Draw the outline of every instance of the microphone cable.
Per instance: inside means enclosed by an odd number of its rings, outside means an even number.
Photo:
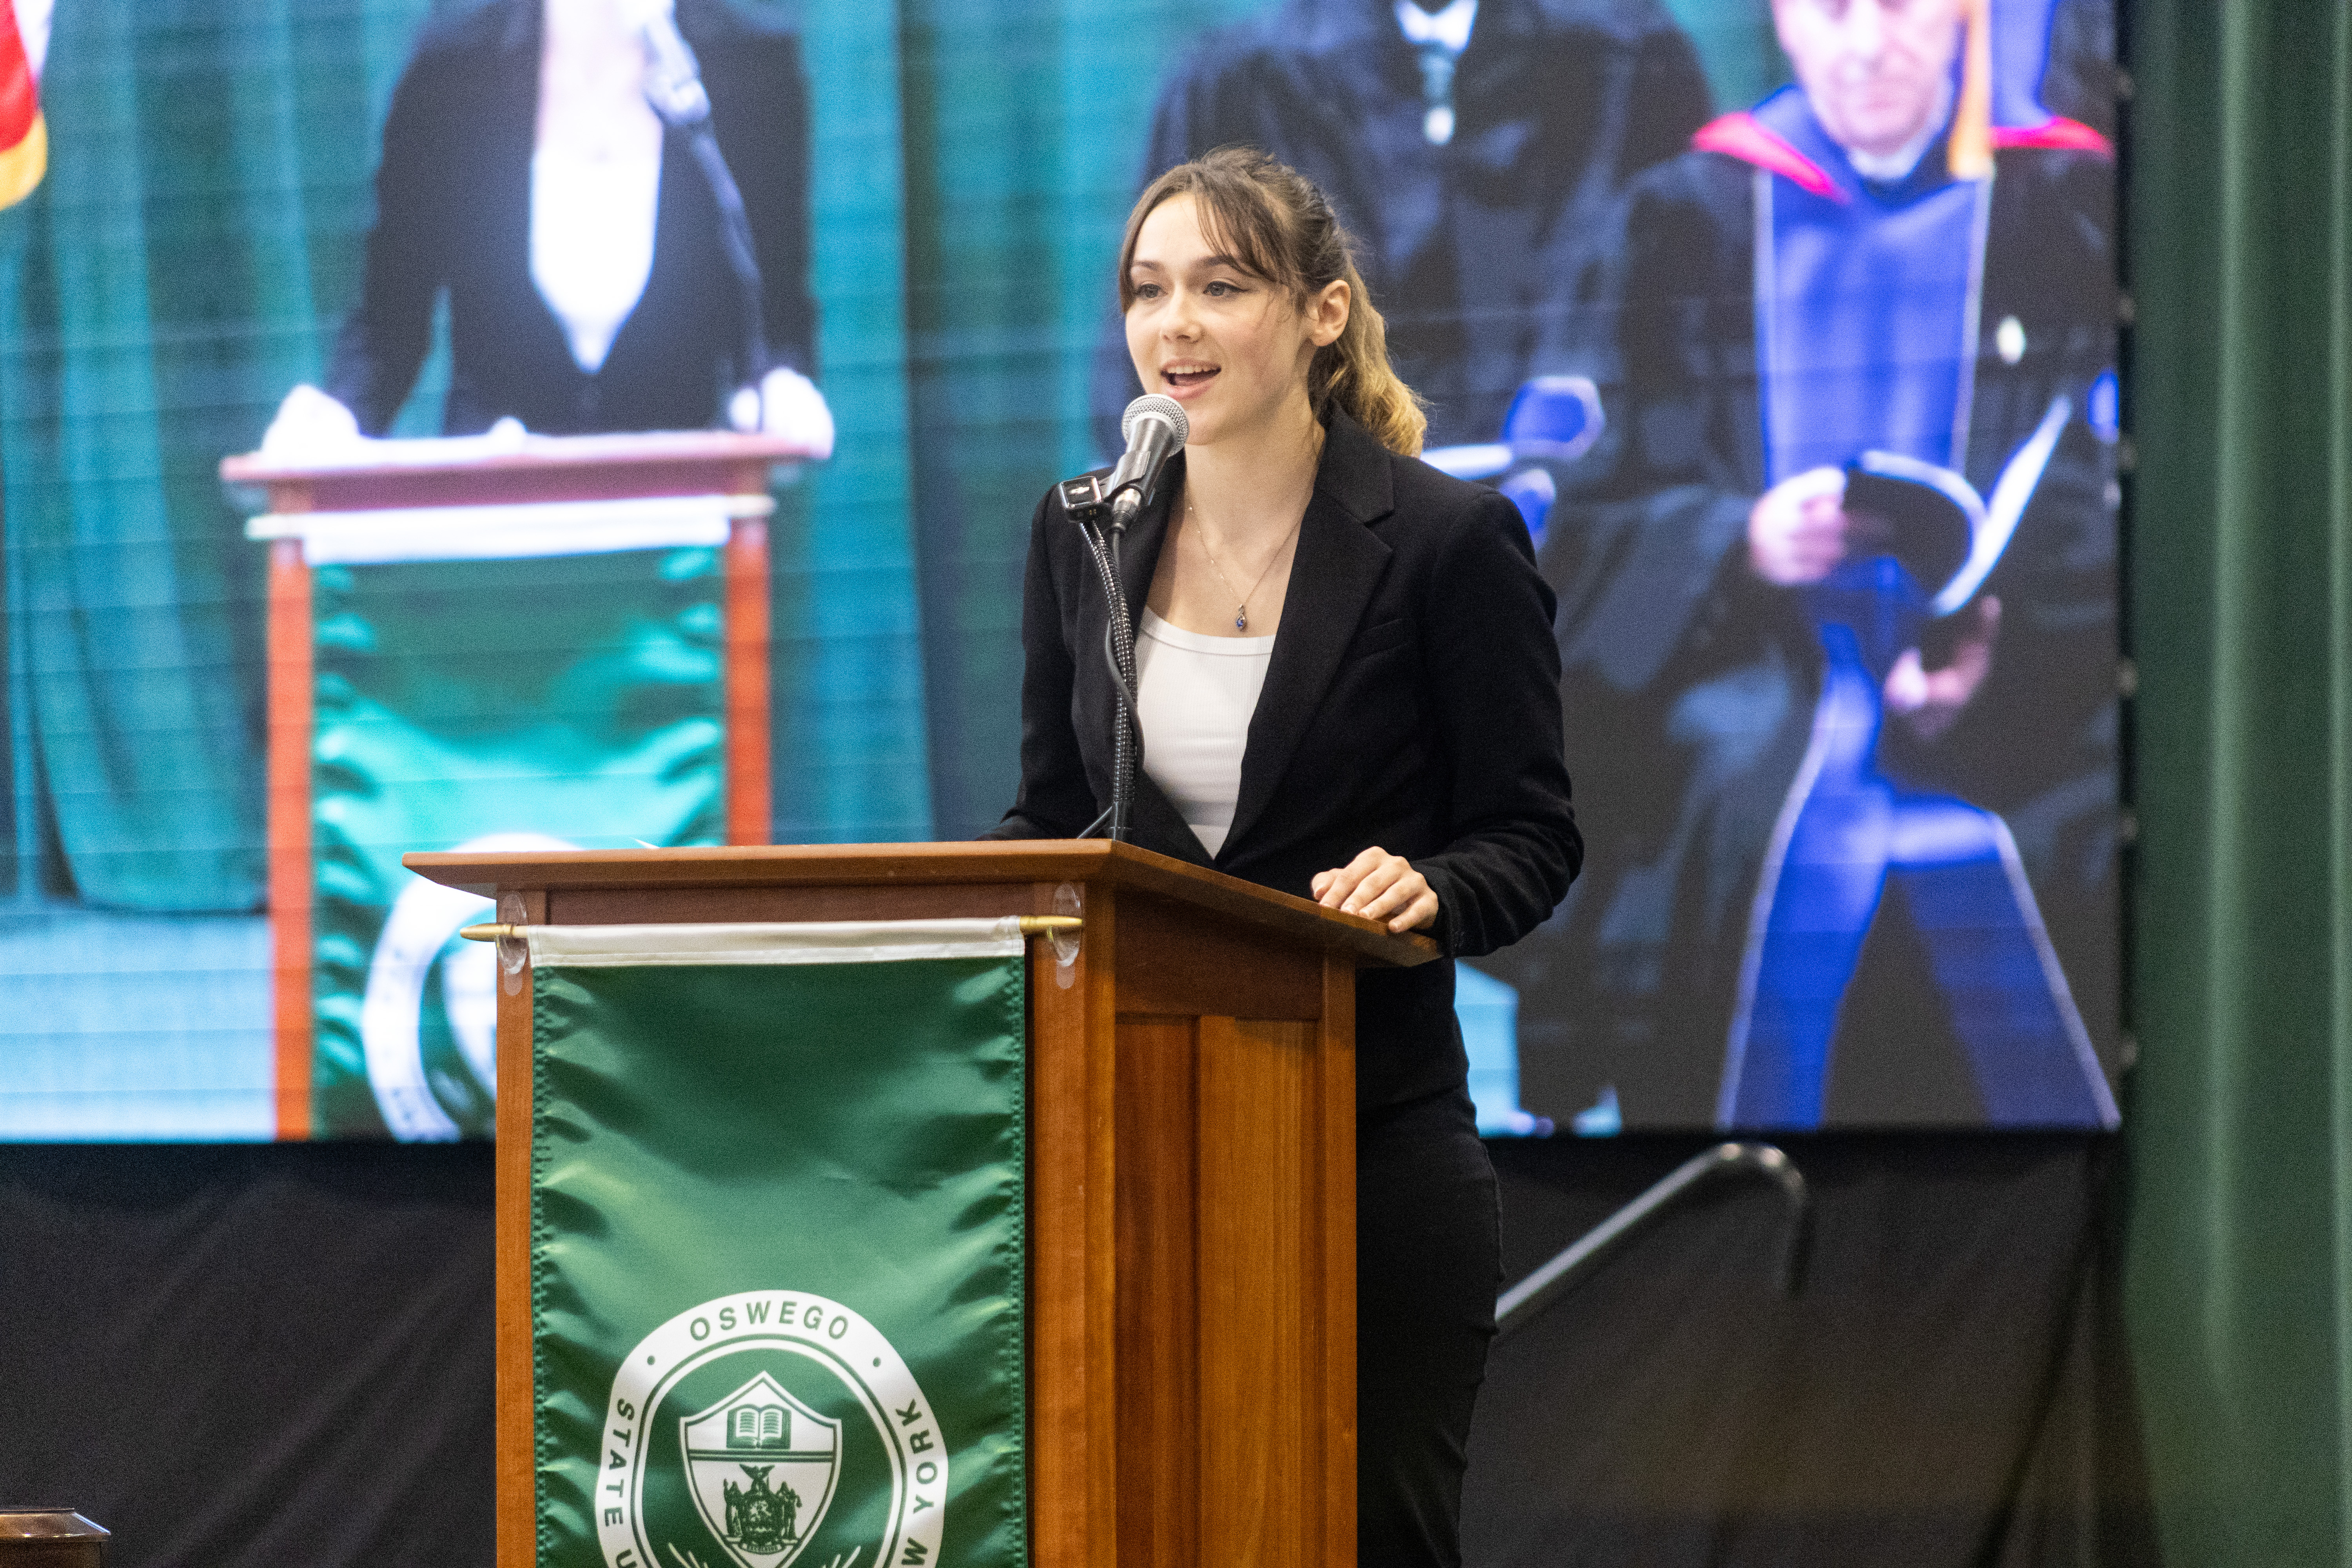
[[[641,30],[648,54],[646,92],[647,102],[666,127],[683,132],[718,209],[722,250],[742,296],[744,365],[739,382],[753,386],[771,366],[764,323],[763,284],[748,214],[739,187],[717,142],[711,120],[711,103],[701,79],[698,58],[677,29],[667,0],[655,0],[642,10]]]
[[[1137,685],[1131,623],[1122,589],[1118,535],[1103,531],[1076,518],[1106,595],[1108,612],[1103,647],[1106,663],[1114,684],[1117,711],[1108,837],[1122,843],[1129,837],[1135,775],[1139,759]],[[1101,818],[1079,837],[1089,836]]]

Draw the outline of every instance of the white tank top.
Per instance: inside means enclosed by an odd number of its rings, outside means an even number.
[[[1247,732],[1269,666],[1276,637],[1233,637],[1195,634],[1171,626],[1146,607],[1137,640],[1138,716],[1144,741],[1143,771],[1172,802],[1211,857],[1220,852],[1234,818]]]

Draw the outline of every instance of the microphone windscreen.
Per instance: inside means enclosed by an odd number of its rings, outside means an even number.
[[[1127,406],[1122,418],[1121,439],[1131,446],[1139,421],[1147,418],[1163,418],[1171,423],[1177,443],[1181,445],[1189,438],[1189,420],[1181,405],[1173,399],[1164,395],[1145,395],[1135,399]]]

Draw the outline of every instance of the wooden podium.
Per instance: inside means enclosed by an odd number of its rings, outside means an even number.
[[[1100,840],[411,856],[404,862],[425,878],[499,899],[502,918],[543,924],[873,920],[953,916],[1078,916],[1081,927],[1029,938],[1029,1507],[1033,1561],[1043,1568],[1185,1568],[1205,1563],[1352,1565],[1356,1560],[1354,1093],[1354,979],[1360,964],[1414,964],[1436,956],[1433,943],[1151,853]],[[499,1564],[526,1568],[536,1561],[530,1292],[531,990],[527,971],[519,990],[499,994],[497,1213]]]
[[[268,903],[272,923],[278,1138],[311,1135],[314,668],[311,567],[320,564],[508,558],[696,544],[723,549],[726,819],[730,844],[761,844],[769,836],[771,793],[768,521],[771,468],[813,456],[803,446],[774,437],[717,431],[650,432],[573,437],[532,436],[519,431],[472,437],[366,441],[298,460],[258,452],[229,457],[219,465],[225,485],[264,492],[268,510],[247,521],[247,537],[268,543],[267,814]]]

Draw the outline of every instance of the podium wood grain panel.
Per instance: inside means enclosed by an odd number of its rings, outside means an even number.
[[[1046,943],[1032,942],[1028,979],[1030,1044],[1028,1326],[1031,1541],[1034,1563],[1082,1564],[1108,1558],[1096,1553],[1087,1468],[1096,1413],[1096,1358],[1089,1343],[1088,1163],[1092,1151],[1088,1130],[1087,1040],[1090,953],[1084,942],[1066,987]]]
[[[1117,956],[1120,1013],[1199,1016],[1211,1013],[1262,1018],[1315,1019],[1323,1012],[1320,952],[1265,942],[1260,932],[1200,920],[1196,912],[1171,900],[1130,893],[1126,898]]]
[[[497,1224],[494,1242],[495,1344],[496,1561],[502,1565],[529,1565],[536,1559],[536,1472],[532,1429],[535,1408],[535,1364],[532,1352],[530,1223],[533,1086],[533,976],[526,964],[520,986],[509,994],[502,972],[499,977],[494,1198]],[[534,923],[545,921],[545,895],[524,892],[525,919]]]
[[[1123,1168],[1117,1142],[1117,978],[1115,959],[1121,918],[1119,889],[1098,881],[1083,889],[1084,947],[1093,957],[1086,982],[1086,1159],[1084,1168],[1087,1279],[1084,1303],[1088,1373],[1087,1415],[1087,1555],[1069,1561],[1071,1566],[1116,1563],[1122,1506],[1118,1489],[1120,1452],[1127,1442],[1118,1404],[1127,1370],[1118,1331],[1117,1196],[1118,1184],[1131,1173]]]
[[[1357,1234],[1355,1075],[1356,964],[1350,958],[1326,952],[1323,962],[1324,1005],[1318,1024],[1319,1141],[1316,1152],[1320,1163],[1320,1396],[1318,1403],[1323,1424],[1321,1496],[1326,1500],[1323,1560],[1330,1565],[1353,1564],[1357,1560]],[[1342,1496],[1348,1500],[1344,1509],[1328,1502]]]
[[[1317,1563],[1324,1560],[1322,1509],[1302,1505],[1321,1492],[1319,1332],[1322,1218],[1315,1028],[1307,1024],[1204,1016],[1199,1022],[1199,1255],[1200,1561],[1206,1563]]]
[[[1198,1377],[1198,1165],[1196,1157],[1198,1018],[1122,1016],[1118,1024],[1118,1130],[1121,1171],[1117,1197],[1121,1426],[1118,1552],[1121,1568],[1189,1568],[1199,1562],[1202,1403]]]

